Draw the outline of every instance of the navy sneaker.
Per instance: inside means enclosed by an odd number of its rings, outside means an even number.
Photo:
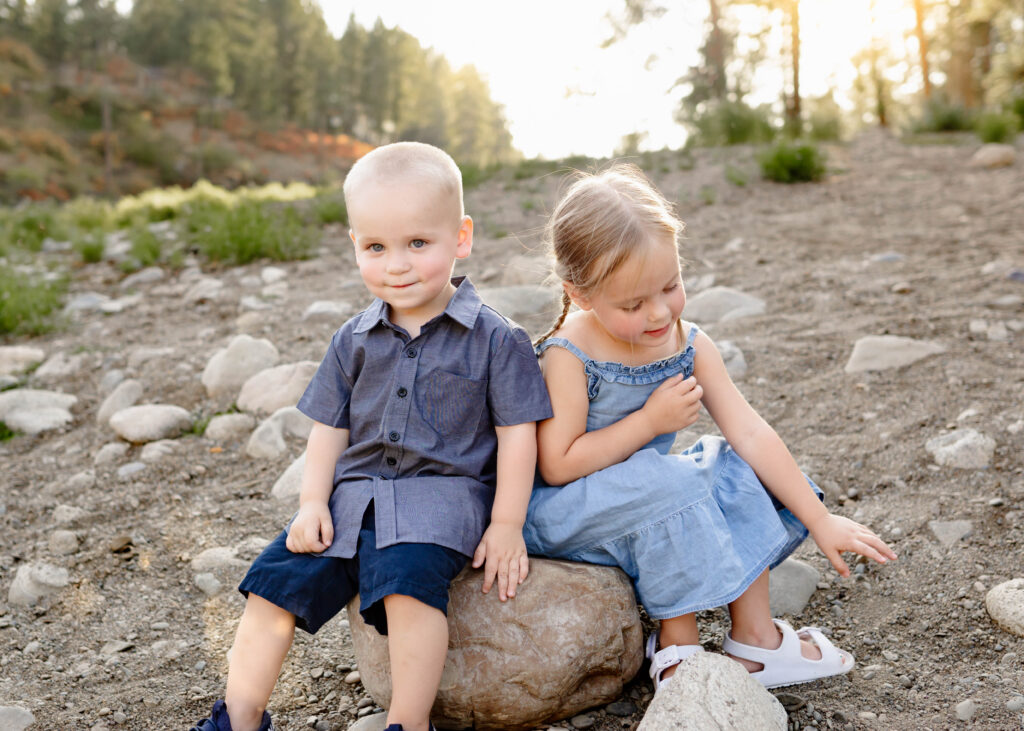
[[[193,727],[188,731],[233,731],[224,700],[218,700],[214,705],[209,717],[203,720]],[[262,718],[258,731],[275,731],[269,713],[265,711]]]
[[[404,731],[402,724],[391,724],[384,729],[384,731]],[[432,723],[428,722],[429,731],[436,731],[435,727],[433,727]]]

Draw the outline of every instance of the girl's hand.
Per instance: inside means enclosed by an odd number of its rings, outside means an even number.
[[[840,554],[844,551],[851,551],[872,559],[879,563],[885,563],[890,560],[895,560],[897,556],[887,544],[868,528],[845,517],[828,513],[808,528],[814,540],[841,576],[846,577],[850,576],[850,571]]]
[[[319,501],[309,501],[301,506],[295,519],[291,524],[285,546],[291,551],[297,553],[318,553],[324,551],[331,543],[333,539],[333,520],[327,503]]]
[[[678,431],[693,424],[698,419],[703,391],[692,376],[684,380],[680,373],[659,385],[648,398],[640,411],[646,416],[651,427],[657,435]]]
[[[484,534],[474,554],[472,563],[473,569],[485,566],[482,592],[488,593],[497,577],[500,600],[504,602],[509,598],[515,598],[517,586],[525,580],[529,571],[529,563],[521,526],[517,526],[510,523],[491,522]]]

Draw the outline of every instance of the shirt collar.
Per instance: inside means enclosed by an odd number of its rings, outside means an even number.
[[[442,314],[446,315],[469,330],[474,326],[483,303],[477,291],[468,277],[463,275],[451,278],[451,282],[457,288]],[[354,328],[354,333],[364,333],[379,325],[391,327],[386,302],[376,297],[372,304],[359,316]]]

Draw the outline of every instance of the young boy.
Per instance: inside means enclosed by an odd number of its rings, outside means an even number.
[[[449,155],[427,144],[404,142],[378,148],[357,161],[343,185],[357,265],[374,302],[337,331],[318,370],[297,406],[315,421],[309,438],[298,512],[289,527],[256,559],[239,588],[248,598],[232,651],[225,698],[197,728],[201,731],[272,729],[265,709],[297,626],[313,634],[359,592],[363,619],[389,638],[393,696],[387,719],[389,731],[427,731],[448,648],[446,610],[450,582],[471,559],[474,567],[484,566],[483,592],[496,581],[501,601],[511,598],[529,570],[522,529],[535,468],[535,422],[552,416],[547,393],[527,333],[483,304],[468,278],[451,278],[455,261],[471,254],[473,221],[463,211],[461,174]]]

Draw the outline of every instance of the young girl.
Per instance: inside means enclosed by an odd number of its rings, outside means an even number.
[[[799,469],[775,431],[751,408],[730,379],[718,350],[706,334],[680,319],[685,303],[677,243],[683,225],[651,183],[634,166],[616,166],[597,176],[581,176],[557,206],[550,225],[557,274],[563,282],[563,311],[555,326],[536,343],[555,415],[538,426],[540,484],[533,490],[524,531],[530,553],[620,567],[634,580],[640,602],[661,627],[646,645],[656,690],[684,659],[701,650],[695,612],[727,604],[733,625],[722,647],[767,687],[787,686],[850,671],[854,657],[836,648],[816,627],[797,630],[769,615],[768,569],[780,563],[810,534],[842,577],[850,573],[839,553],[849,550],[883,563],[897,556],[867,527],[828,512],[821,502],[822,493]],[[725,438],[704,437],[680,455],[668,455],[676,431],[693,423],[703,405]]]

